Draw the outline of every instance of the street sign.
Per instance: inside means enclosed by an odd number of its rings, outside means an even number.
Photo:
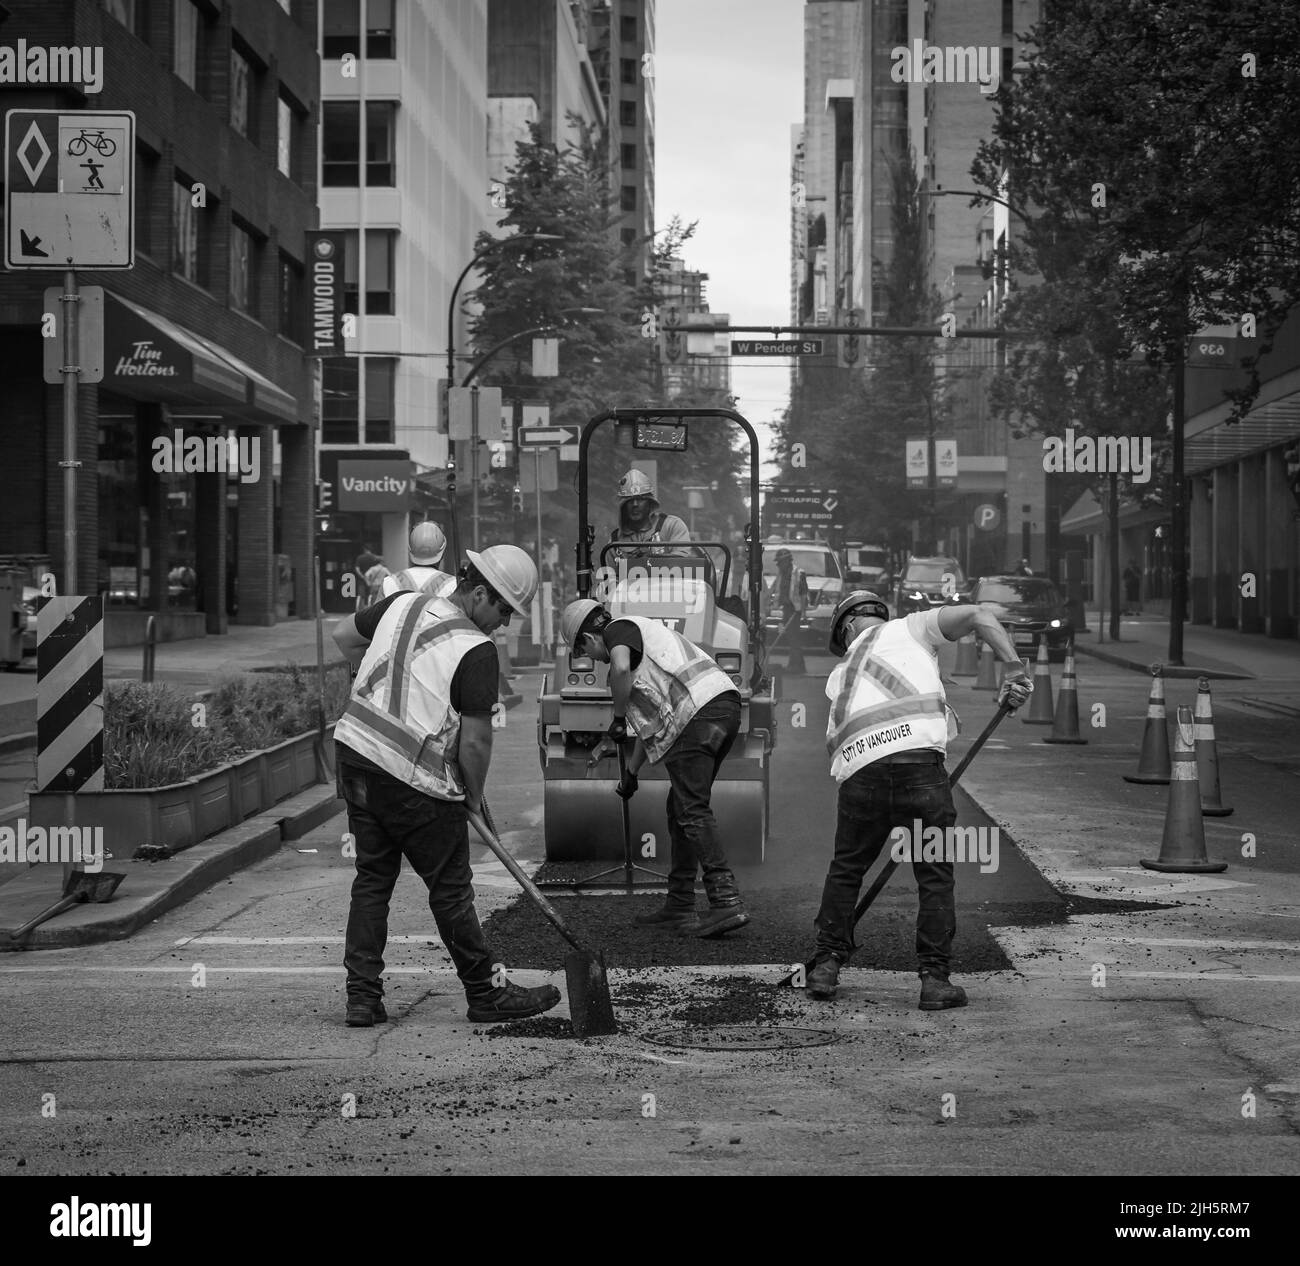
[[[104,289],[99,286],[80,287],[77,308],[78,379],[81,384],[102,382],[104,374]],[[60,385],[64,384],[64,308],[60,298],[65,291],[61,285],[44,289],[43,326],[43,364],[44,380],[47,384]],[[47,334],[45,324],[52,315],[53,321],[50,325],[51,333]]]
[[[477,430],[477,437],[483,439],[499,429],[502,410],[502,389],[498,387],[452,387],[448,393],[448,434],[450,439],[473,439]],[[477,397],[477,427],[474,418],[474,401]]]
[[[6,222],[4,263],[8,269],[102,270],[134,267],[135,113],[131,112],[9,110],[5,119]]]
[[[775,339],[771,340],[731,340],[731,356],[777,356],[822,355],[825,340],[819,339]]]
[[[835,511],[838,506],[838,490],[784,486],[770,489],[766,492],[765,512],[768,527],[784,524],[828,525],[835,521]]]
[[[1001,513],[998,507],[991,503],[983,503],[977,506],[973,514],[973,523],[978,530],[987,531],[995,530],[1001,521]]]
[[[518,440],[519,447],[549,447],[577,445],[580,435],[579,426],[556,425],[554,426],[536,427],[520,426]]]

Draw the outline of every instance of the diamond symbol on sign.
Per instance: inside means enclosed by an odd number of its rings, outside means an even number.
[[[34,120],[16,152],[19,163],[33,185],[36,184],[41,172],[51,156],[51,151],[37,124]],[[27,158],[26,151],[34,141],[40,152],[39,161],[33,165]]]

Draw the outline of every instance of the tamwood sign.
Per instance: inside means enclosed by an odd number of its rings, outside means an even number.
[[[306,234],[309,269],[310,316],[306,344],[309,355],[324,357],[345,355],[342,326],[344,308],[345,258],[345,239],[342,233],[310,231]]]

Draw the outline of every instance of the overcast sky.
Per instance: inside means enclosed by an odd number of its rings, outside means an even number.
[[[658,0],[656,26],[655,219],[660,229],[678,212],[686,222],[699,219],[698,230],[683,252],[687,266],[708,273],[707,294],[711,311],[728,312],[735,324],[784,324],[789,322],[789,126],[803,120],[803,0]],[[732,362],[732,391],[740,400],[739,410],[754,423],[768,422],[788,401],[789,361],[745,359]]]

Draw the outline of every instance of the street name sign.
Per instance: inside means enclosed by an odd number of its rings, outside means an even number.
[[[771,340],[731,340],[731,356],[777,356],[822,355],[825,340],[819,339],[773,339]]]
[[[5,115],[5,266],[9,269],[104,270],[134,267],[134,213],[135,119],[134,112],[31,110],[11,109]]]

